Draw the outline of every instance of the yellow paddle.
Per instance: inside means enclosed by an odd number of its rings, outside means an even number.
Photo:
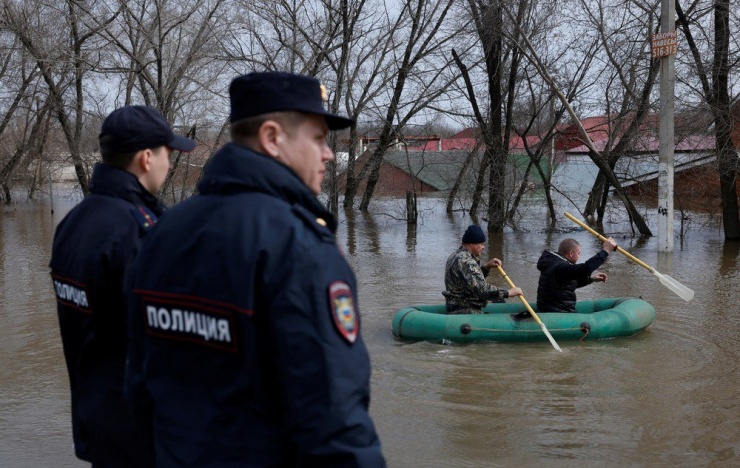
[[[646,269],[660,280],[662,284],[671,290],[687,302],[691,300],[694,295],[694,291],[685,286],[670,276],[662,274],[618,246],[616,251],[618,251],[634,262]],[[603,242],[607,240],[605,237],[566,211],[564,215],[586,230]]]
[[[559,346],[549,332],[546,327],[541,321],[537,315],[522,295],[517,296],[525,306],[535,320],[539,325],[546,336],[552,345],[557,351],[562,352],[561,348]],[[498,270],[512,288],[516,287],[514,284],[502,268],[501,266],[497,266]]]

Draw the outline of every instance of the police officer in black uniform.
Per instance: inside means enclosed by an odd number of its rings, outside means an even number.
[[[73,435],[76,457],[91,462],[94,467],[131,467],[148,466],[153,463],[152,442],[146,430],[136,425],[122,395],[128,331],[124,280],[142,239],[163,212],[163,206],[153,194],[160,189],[170,168],[169,155],[172,150],[191,151],[195,145],[195,141],[175,135],[167,122],[157,110],[143,106],[127,106],[115,110],[104,121],[99,139],[102,162],[95,166],[90,183],[90,194],[59,223],[55,233],[50,264],[65,357],[71,386]]]
[[[336,220],[315,197],[321,189],[325,163],[335,157],[326,142],[327,131],[348,127],[353,121],[324,111],[325,90],[315,78],[271,71],[237,77],[230,85],[232,142],[227,144],[207,163],[198,186],[199,194],[174,207],[146,240],[135,264],[131,310],[132,337],[127,385],[142,411],[152,416],[158,466],[264,466],[379,467],[385,465],[376,431],[368,413],[370,369],[369,357],[362,337],[355,276],[335,242]]]

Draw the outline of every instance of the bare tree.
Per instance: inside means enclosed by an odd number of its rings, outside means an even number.
[[[597,151],[584,129],[578,130],[599,173],[583,212],[603,219],[610,189],[615,190],[641,234],[650,232],[613,172],[618,159],[629,152],[642,123],[653,106],[656,65],[647,58],[647,34],[654,30],[655,4],[638,0],[501,1],[497,0],[402,0],[396,3],[377,0],[181,0],[94,1],[3,0],[0,25],[0,58],[0,138],[10,122],[19,124],[17,135],[31,136],[34,120],[16,119],[47,103],[53,118],[50,136],[62,135],[64,158],[73,162],[82,191],[87,192],[88,167],[100,121],[113,105],[143,103],[159,108],[180,132],[196,136],[216,148],[224,134],[227,111],[226,88],[232,76],[253,70],[284,70],[316,76],[327,86],[329,110],[350,116],[357,121],[345,134],[333,134],[332,148],[348,151],[344,206],[352,209],[362,183],[366,182],[359,209],[368,210],[387,149],[429,111],[474,121],[480,130],[484,158],[470,157],[478,176],[472,188],[471,210],[475,214],[484,203],[490,230],[501,230],[515,215],[532,176],[543,180],[552,228],[556,208],[549,191],[563,192],[551,182],[547,156],[561,117],[567,113],[577,127],[579,116],[598,110],[612,116],[608,143]],[[737,160],[731,137],[733,96],[730,78],[737,67],[737,39],[730,34],[739,21],[727,0],[697,1],[678,13],[696,73],[677,73],[687,98],[696,100],[696,89],[713,113],[726,235],[734,239],[737,233]],[[190,194],[189,178],[198,176],[200,162],[177,157],[167,186],[173,202]],[[360,127],[369,121],[379,122],[379,144],[361,166],[357,162]],[[519,134],[530,160],[509,180],[512,135]],[[330,208],[336,212],[340,203],[338,167],[331,164],[326,182]],[[6,164],[16,152],[13,144],[0,162]],[[460,193],[471,193],[457,185],[447,204]],[[463,112],[460,97],[464,95],[471,102]]]
[[[487,119],[478,113],[477,119],[484,142],[484,165],[481,169],[481,177],[487,168],[489,172],[488,231],[497,232],[503,230],[505,219],[505,193],[506,183],[504,170],[508,154],[508,139],[504,133],[503,109],[504,105],[502,87],[502,83],[505,72],[503,42],[504,27],[503,23],[502,2],[498,0],[469,0],[468,2],[479,39],[482,45],[487,79],[487,90],[489,102]],[[477,210],[476,205],[470,208],[474,214]],[[518,72],[512,68],[514,76]],[[516,21],[522,21],[519,16]],[[477,186],[480,190],[480,181]]]
[[[448,195],[446,205],[446,213],[452,213],[454,208],[454,202],[463,185],[464,176],[473,162],[476,155],[480,149],[480,139],[475,145],[472,150],[470,150],[458,174]]]
[[[550,210],[554,210],[550,196],[549,178],[540,167],[541,152],[532,152],[530,148],[526,148],[531,158],[514,199],[510,204],[516,173],[508,148],[514,132],[519,133],[524,141],[532,130],[536,136],[551,140],[557,121],[550,118],[547,103],[552,97],[549,85],[543,83],[531,65],[521,60],[521,52],[517,46],[520,31],[526,30],[533,40],[539,40],[540,51],[548,51],[547,34],[554,30],[547,19],[553,16],[552,6],[542,3],[536,4],[523,0],[511,4],[515,11],[509,19],[519,27],[511,27],[502,23],[502,1],[469,1],[468,5],[476,26],[476,39],[483,58],[476,60],[476,54],[470,54],[471,68],[464,64],[462,59],[453,50],[453,56],[464,79],[466,91],[480,135],[480,140],[485,149],[472,198],[471,215],[475,216],[482,199],[483,188],[489,185],[488,226],[489,231],[500,231],[513,216],[526,187],[530,171],[534,168],[541,174]],[[573,67],[577,72],[569,82],[569,97],[575,96],[589,63],[585,58],[580,67]],[[563,44],[560,51],[554,52],[561,57],[573,51],[567,44]],[[474,78],[482,73],[486,86],[475,87]],[[543,119],[549,123],[549,131],[541,127],[540,123]],[[488,176],[488,185],[485,180],[486,172],[493,167]],[[561,81],[567,81],[564,72]],[[541,98],[543,88],[546,99]],[[483,64],[482,72],[477,69]],[[564,108],[557,115],[562,116]]]
[[[4,33],[1,37],[4,43],[2,48],[4,59],[0,65],[0,81],[5,89],[9,91],[8,95],[11,96],[8,101],[1,104],[4,110],[0,119],[0,138],[8,126],[15,114],[24,98],[27,97],[28,90],[38,77],[38,69],[35,63],[29,63],[26,54],[24,54],[17,38]]]
[[[108,76],[119,81],[123,95],[123,104],[142,103],[157,108],[181,132],[194,139],[198,125],[211,129],[218,125],[209,114],[218,115],[224,106],[214,106],[212,96],[222,94],[227,82],[222,73],[226,66],[225,61],[218,58],[222,48],[219,39],[228,26],[226,10],[229,6],[226,0],[188,1],[156,0],[127,2],[122,5],[122,14],[105,31],[105,36],[112,46],[105,70]],[[160,192],[170,202],[177,202],[191,193],[187,185],[191,168],[191,155],[175,152],[173,166]],[[173,185],[176,173],[183,180],[178,196]]]
[[[354,166],[358,141],[357,120],[366,107],[380,94],[391,77],[382,73],[390,47],[387,39],[387,29],[382,28],[382,15],[377,13],[377,6],[364,0],[351,2],[347,0],[339,0],[337,5],[332,5],[332,0],[324,0],[330,11],[338,9],[333,16],[340,18],[341,24],[337,38],[339,47],[330,47],[325,57],[329,68],[323,75],[328,82],[333,84],[330,94],[329,108],[332,112],[346,114],[356,121],[344,135],[346,139],[347,159],[348,169],[345,174],[347,183],[354,184]],[[329,209],[336,213],[339,205],[338,171],[336,161],[331,161],[328,171],[327,191],[329,195]],[[333,132],[331,138],[331,146],[336,152],[339,147],[339,133]]]
[[[537,51],[529,40],[527,35],[522,32],[521,41],[518,45],[523,54],[537,70],[539,74],[550,86],[569,114],[589,151],[589,156],[613,187],[624,204],[632,221],[637,227],[641,234],[651,236],[651,232],[643,218],[625,191],[608,163],[607,159],[597,150],[588,134],[570,103],[548,71],[541,59]],[[510,12],[505,11],[513,22],[514,18]],[[516,26],[520,31],[522,29]]]
[[[219,78],[223,69],[215,59],[219,45],[215,38],[227,19],[224,12],[226,0],[195,1],[157,0],[153,2],[140,0],[122,3],[122,12],[117,21],[104,31],[107,38],[123,56],[112,55],[112,64],[107,70],[124,74],[123,82],[126,93],[126,104],[130,103],[135,92],[146,105],[158,108],[168,120],[172,121],[193,102],[208,100],[211,95],[201,92],[224,84],[223,80]]]
[[[714,29],[714,41],[709,48],[713,49],[711,64],[705,64],[703,58],[710,54],[703,54],[698,45],[692,28],[697,29],[700,37],[708,39],[708,31],[702,23],[704,11],[697,2],[692,4],[686,12],[676,0],[676,11],[681,27],[694,60],[697,75],[703,97],[714,117],[714,126],[722,205],[723,223],[725,238],[731,240],[740,239],[740,215],[737,192],[738,166],[738,154],[732,139],[733,122],[732,105],[733,100],[730,96],[730,71],[738,66],[737,59],[730,61],[730,0],[714,0],[712,4]]]
[[[9,182],[26,151],[29,137],[28,126],[32,120],[22,118],[31,114],[25,110],[33,100],[33,84],[37,81],[38,71],[35,61],[29,60],[22,47],[18,38],[13,35],[3,31],[0,35],[0,48],[3,58],[0,68],[0,88],[8,91],[0,95],[0,108],[2,112],[0,119],[0,172],[0,185],[3,189],[5,204],[10,203],[12,198]],[[12,132],[13,123],[23,122],[17,132]]]
[[[441,47],[452,40],[453,34],[440,34],[453,0],[438,0],[431,2],[420,0],[407,0],[403,4],[398,18],[408,19],[407,29],[395,31],[399,34],[406,33],[406,42],[400,51],[402,55],[392,65],[397,68],[397,75],[383,121],[384,125],[379,138],[377,147],[363,168],[358,178],[362,179],[367,175],[368,179],[360,206],[360,210],[367,211],[378,180],[384,153],[391,144],[395,135],[400,134],[401,130],[412,117],[445,91],[452,79],[442,80],[442,85],[437,84],[439,79],[445,75],[447,61],[434,67],[432,63],[423,63],[423,59],[439,52]],[[401,100],[408,81],[414,83],[418,89],[417,99],[413,100],[403,116],[398,115],[402,105]],[[352,206],[354,194],[348,191],[345,195],[345,205]]]
[[[521,182],[520,188],[509,210],[509,217],[512,221],[524,194],[529,172],[533,167],[542,181],[549,218],[548,228],[549,232],[555,228],[556,218],[555,208],[551,190],[552,184],[551,180],[554,148],[553,143],[558,125],[565,111],[564,107],[555,110],[555,96],[548,87],[541,91],[534,84],[526,72],[524,80],[528,83],[531,114],[530,120],[519,130],[515,130],[523,142],[524,149],[530,159],[526,173]],[[544,113],[545,109],[549,109],[548,113],[551,117],[547,128],[540,132],[538,117]],[[534,135],[542,135],[538,144],[533,148],[529,145],[527,136],[534,130]],[[569,93],[574,93],[578,88],[579,78],[570,89]],[[549,156],[545,165],[545,156]],[[543,94],[547,99],[540,99]]]
[[[27,52],[36,62],[41,76],[48,90],[54,112],[64,134],[82,191],[87,194],[88,175],[84,165],[81,144],[85,119],[85,84],[88,74],[97,62],[97,52],[100,46],[98,33],[116,18],[118,11],[109,11],[105,5],[94,5],[90,7],[86,4],[71,0],[47,4],[41,2],[15,3],[6,0],[3,4],[3,17],[8,29],[15,34]]]
[[[239,26],[225,44],[228,59],[234,63],[245,62],[257,71],[268,70],[278,70],[317,76],[329,67],[327,60],[329,54],[336,52],[346,45],[341,40],[361,33],[345,30],[363,14],[364,2],[349,2],[338,0],[279,0],[272,2],[263,2],[257,9],[251,0],[245,0],[237,3],[244,11],[237,19]]]
[[[9,180],[15,170],[19,165],[24,157],[28,157],[33,154],[40,155],[46,138],[41,134],[48,130],[48,117],[50,106],[48,102],[36,109],[31,109],[26,115],[24,130],[26,130],[19,140],[11,156],[4,163],[0,168],[0,185],[3,189],[5,197],[5,203],[8,204],[12,202],[12,197],[9,187]]]
[[[390,39],[393,30],[385,20],[385,3],[377,0],[322,0],[318,1],[296,0],[292,1],[283,0],[264,4],[261,8],[252,8],[252,1],[240,2],[240,12],[236,17],[237,24],[223,39],[223,49],[228,63],[245,65],[254,70],[281,70],[317,76],[326,86],[329,109],[357,120],[384,91],[392,77],[389,72],[390,52],[396,47]],[[346,146],[348,153],[347,185],[353,187],[358,132],[356,123],[349,130]],[[339,194],[337,164],[329,164],[326,190],[329,195],[329,209],[337,211]],[[335,132],[330,143],[335,152],[340,148],[339,135]]]
[[[354,43],[351,49],[352,53],[347,62],[346,84],[343,102],[345,111],[356,123],[349,128],[348,145],[348,164],[345,172],[346,180],[343,206],[347,209],[352,209],[360,181],[367,175],[367,170],[357,172],[356,164],[358,143],[360,138],[357,122],[363,113],[374,107],[379,106],[380,97],[384,95],[395,79],[394,68],[390,64],[399,42],[396,38],[397,32],[403,22],[403,17],[399,14],[392,23],[383,9],[376,9],[374,14],[367,16],[365,26],[366,36]]]

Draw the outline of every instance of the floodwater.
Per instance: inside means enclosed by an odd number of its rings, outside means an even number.
[[[677,239],[673,254],[657,254],[657,238],[634,239],[621,222],[607,223],[609,231],[626,250],[697,292],[689,304],[661,285],[650,273],[618,254],[612,254],[602,270],[609,274],[609,281],[580,289],[579,298],[641,296],[656,307],[656,320],[647,330],[633,337],[599,341],[560,342],[563,352],[557,353],[548,342],[520,344],[484,343],[457,345],[400,342],[391,335],[391,320],[396,310],[410,304],[442,302],[444,262],[470,221],[463,213],[448,217],[441,201],[423,199],[417,228],[409,230],[402,217],[401,201],[376,201],[373,215],[342,215],[338,240],[357,274],[363,334],[373,363],[371,411],[390,467],[497,467],[522,466],[575,467],[674,466],[697,467],[740,466],[740,286],[740,243],[724,243],[721,229],[693,215],[685,238]],[[68,386],[47,265],[54,228],[76,200],[56,200],[52,216],[48,201],[19,203],[0,212],[0,467],[78,467],[86,465],[74,458],[70,427]],[[600,245],[585,231],[547,235],[542,232],[543,217],[534,213],[520,224],[526,231],[508,231],[491,239],[484,256],[502,257],[506,271],[529,300],[536,297],[537,272],[534,266],[542,248],[554,248],[566,234],[580,240],[586,260]],[[491,281],[503,287],[504,281],[493,272]],[[564,217],[560,226],[569,227]]]

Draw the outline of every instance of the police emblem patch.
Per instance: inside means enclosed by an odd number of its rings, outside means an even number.
[[[359,325],[356,311],[354,305],[351,289],[347,283],[343,281],[335,281],[329,285],[328,291],[329,295],[329,301],[335,326],[344,339],[350,343],[354,343],[357,337]]]

